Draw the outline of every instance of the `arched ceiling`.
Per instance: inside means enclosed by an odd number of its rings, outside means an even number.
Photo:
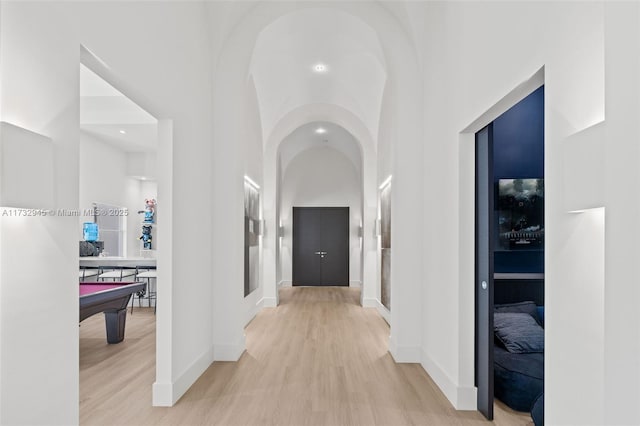
[[[322,148],[333,149],[344,155],[353,165],[355,170],[360,174],[362,169],[362,163],[360,145],[350,133],[340,126],[332,123],[322,122],[312,122],[301,126],[295,130],[281,142],[279,152],[280,154],[281,168],[284,173],[288,166],[301,152],[314,148]],[[323,128],[325,132],[321,134],[317,133],[318,128]]]
[[[251,70],[256,88],[262,122],[263,140],[267,140],[279,120],[295,109],[310,104],[334,104],[352,112],[365,124],[372,136],[377,134],[382,98],[387,76],[384,56],[377,36],[373,29],[350,14],[334,9],[305,9],[282,16],[265,28],[259,35],[252,57]],[[320,63],[327,66],[326,72],[320,73],[314,71],[314,66]]]

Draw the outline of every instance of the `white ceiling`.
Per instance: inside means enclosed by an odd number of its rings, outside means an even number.
[[[126,152],[151,152],[157,150],[157,120],[144,110],[85,66],[80,64],[80,124],[81,130],[113,146]]]
[[[263,128],[263,140],[267,140],[269,135],[282,117],[296,108],[310,104],[331,104],[338,105],[352,112],[362,120],[372,135],[377,135],[382,98],[386,79],[386,68],[382,50],[375,32],[360,20],[344,12],[328,9],[304,9],[279,18],[263,30],[258,39],[253,54],[251,72],[255,82]],[[327,64],[328,72],[321,74],[313,72],[313,66],[318,63]]]
[[[301,126],[284,139],[280,146],[280,156],[282,175],[284,175],[287,168],[298,154],[311,148],[325,147],[328,149],[333,149],[341,153],[350,160],[358,174],[360,175],[362,162],[360,148],[358,141],[346,130],[340,126],[332,123],[322,122],[314,122]],[[318,134],[314,131],[320,127],[327,131],[323,134]]]

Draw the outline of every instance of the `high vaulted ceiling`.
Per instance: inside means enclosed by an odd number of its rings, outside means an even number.
[[[347,158],[353,165],[355,170],[360,174],[362,169],[362,161],[360,148],[358,143],[352,135],[342,127],[332,123],[320,122],[312,122],[301,126],[284,139],[280,147],[281,171],[282,169],[283,175],[287,168],[301,152],[314,148],[324,148],[333,149],[339,152]],[[323,133],[319,134],[317,129],[324,129]]]
[[[281,17],[264,29],[257,40],[252,60],[251,72],[256,88],[262,122],[263,138],[265,142],[281,118],[295,109],[308,104],[334,104],[351,111],[365,124],[372,136],[377,134],[383,93],[386,80],[386,67],[383,53],[376,33],[362,21],[344,12],[333,9],[305,9]],[[326,72],[318,73],[313,70],[316,64],[325,64]]]

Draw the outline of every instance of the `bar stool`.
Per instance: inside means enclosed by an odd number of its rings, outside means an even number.
[[[102,279],[103,281],[110,278],[114,281],[118,280],[121,281],[126,277],[133,276],[136,274],[136,270],[134,269],[117,268],[110,271],[104,272],[98,275],[98,279]]]
[[[92,277],[98,275],[99,275],[99,270],[95,269],[80,268],[78,276],[80,281],[85,281],[86,278]]]
[[[136,274],[136,280],[141,279],[146,279],[146,293],[147,293],[146,297],[149,301],[150,306],[152,298],[154,301],[154,314],[156,313],[157,299],[157,290],[154,285],[154,289],[155,290],[151,291],[151,279],[157,280],[157,270],[153,269],[147,269],[143,267],[142,268],[138,268],[138,272]],[[142,296],[138,294],[139,306],[141,308],[141,300]],[[140,272],[140,269],[146,269],[145,271]],[[132,313],[133,311],[133,299],[132,301]],[[153,283],[157,286],[157,281]]]

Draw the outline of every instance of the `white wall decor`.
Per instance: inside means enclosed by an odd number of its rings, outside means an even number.
[[[35,209],[53,209],[54,203],[53,144],[50,138],[22,128],[6,122],[0,122],[0,206]]]

